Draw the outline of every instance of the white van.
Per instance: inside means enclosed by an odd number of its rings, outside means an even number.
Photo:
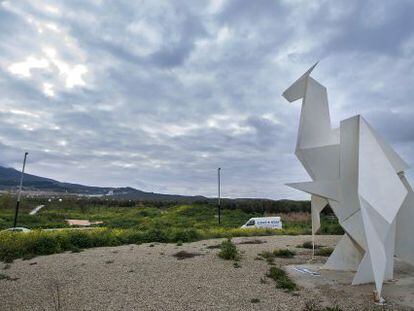
[[[278,229],[282,229],[282,222],[280,217],[260,217],[258,218],[252,218],[244,224],[241,228],[265,228]]]

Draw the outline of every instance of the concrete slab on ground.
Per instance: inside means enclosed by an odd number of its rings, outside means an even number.
[[[373,283],[360,285],[351,285],[355,272],[351,271],[341,271],[325,270],[320,263],[315,264],[311,263],[297,265],[290,265],[286,266],[287,271],[297,284],[306,289],[320,292],[320,297],[325,297],[328,293],[332,296],[336,296],[339,301],[344,297],[355,297],[356,300],[363,299],[369,299],[374,300],[373,291],[375,287]],[[395,258],[394,279],[384,283],[382,295],[386,301],[386,305],[390,307],[397,305],[405,307],[408,310],[414,310],[414,267],[400,260]],[[307,273],[306,269],[311,272],[318,272],[315,274]],[[297,271],[304,269],[306,271]]]

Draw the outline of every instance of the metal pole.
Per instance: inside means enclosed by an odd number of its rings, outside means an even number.
[[[315,253],[315,235],[313,229],[313,225],[312,228],[312,259],[314,259]]]
[[[25,152],[24,157],[22,170],[21,175],[20,182],[18,190],[18,194],[17,199],[15,212],[13,228],[16,227],[17,223],[18,214],[20,202],[23,182],[24,173],[28,152]]]
[[[222,223],[221,222],[221,205],[220,201],[221,193],[221,177],[220,175],[221,169],[219,166],[218,171],[218,224]]]

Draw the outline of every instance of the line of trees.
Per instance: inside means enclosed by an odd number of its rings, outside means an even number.
[[[196,201],[182,202],[184,201],[162,201],[140,200],[118,200],[107,198],[66,196],[60,201],[56,197],[49,203],[49,198],[41,197],[30,198],[28,197],[23,200],[25,207],[32,208],[41,204],[53,205],[66,208],[76,207],[82,209],[92,206],[115,207],[127,207],[146,206],[160,208],[168,208],[174,206],[186,204],[206,205],[212,207],[217,207],[217,199],[204,199]],[[309,213],[311,210],[310,201],[303,200],[299,201],[293,200],[279,200],[257,199],[221,199],[221,208],[232,210],[239,209],[249,213],[259,213],[263,214],[301,212],[305,212]],[[15,197],[8,192],[0,196],[0,208],[5,209],[14,208],[15,204]],[[323,210],[323,214],[332,214],[332,210],[328,207]]]

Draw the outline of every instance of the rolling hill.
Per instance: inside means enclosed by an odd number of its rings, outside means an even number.
[[[110,196],[117,199],[145,200],[152,201],[184,201],[188,202],[207,199],[204,196],[186,196],[170,194],[165,194],[149,192],[145,192],[131,187],[105,187],[89,186],[78,184],[61,182],[48,178],[33,175],[24,173],[24,190],[33,191],[40,191],[61,193],[76,194],[88,196]],[[20,171],[16,170],[17,169],[0,166],[0,190],[16,190],[19,184],[20,178]]]

